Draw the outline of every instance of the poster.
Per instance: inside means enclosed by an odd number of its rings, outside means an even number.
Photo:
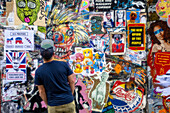
[[[132,50],[140,51],[141,50],[145,50],[145,24],[128,24],[128,43],[129,47],[128,48]]]
[[[110,32],[110,54],[113,55],[123,55],[125,53],[126,43],[126,36],[125,32]]]
[[[126,27],[126,10],[115,10],[115,26],[118,27]]]
[[[5,50],[34,50],[34,31],[32,30],[5,30]]]
[[[11,26],[12,25],[19,25],[23,23],[27,23],[28,25],[32,25],[45,26],[45,1],[43,0],[37,0],[33,1],[29,0],[13,0],[9,2],[7,2],[7,19],[8,17],[7,21],[7,25]]]
[[[6,80],[9,81],[25,81],[26,79],[26,53],[24,52],[7,52],[6,55]]]

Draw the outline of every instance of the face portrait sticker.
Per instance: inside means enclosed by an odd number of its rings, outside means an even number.
[[[17,15],[22,22],[25,22],[29,24],[29,25],[33,25],[36,20],[37,20],[37,16],[40,9],[40,1],[38,0],[16,0],[17,14]]]

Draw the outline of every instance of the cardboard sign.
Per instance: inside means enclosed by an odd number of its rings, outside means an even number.
[[[32,30],[5,30],[5,49],[8,50],[34,50],[34,31]]]
[[[128,24],[128,43],[129,49],[138,51],[145,50],[145,24]]]
[[[26,79],[26,53],[24,52],[7,52],[6,55],[6,80],[9,81],[25,81]]]

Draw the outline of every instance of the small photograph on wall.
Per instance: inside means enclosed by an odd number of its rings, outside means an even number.
[[[123,55],[125,53],[126,43],[126,33],[124,32],[110,32],[110,54],[113,55]]]
[[[134,10],[127,10],[127,14],[126,12],[127,16],[127,24],[134,23],[140,23],[140,9],[136,9]]]
[[[113,28],[115,26],[114,21],[114,12],[104,12],[104,21],[103,26],[105,29],[108,28]]]
[[[126,10],[115,10],[115,26],[118,27],[126,27]]]

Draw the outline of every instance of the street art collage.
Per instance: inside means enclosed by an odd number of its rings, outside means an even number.
[[[47,107],[45,103],[39,95],[38,89],[34,82],[35,71],[43,62],[40,52],[40,44],[43,39],[50,39],[54,41],[55,51],[54,56],[55,60],[63,61],[67,63],[75,74],[75,85],[74,100],[76,107],[76,113],[163,113],[170,113],[170,56],[170,1],[166,0],[79,0],[0,0],[0,63],[1,85],[1,113],[47,113]]]

